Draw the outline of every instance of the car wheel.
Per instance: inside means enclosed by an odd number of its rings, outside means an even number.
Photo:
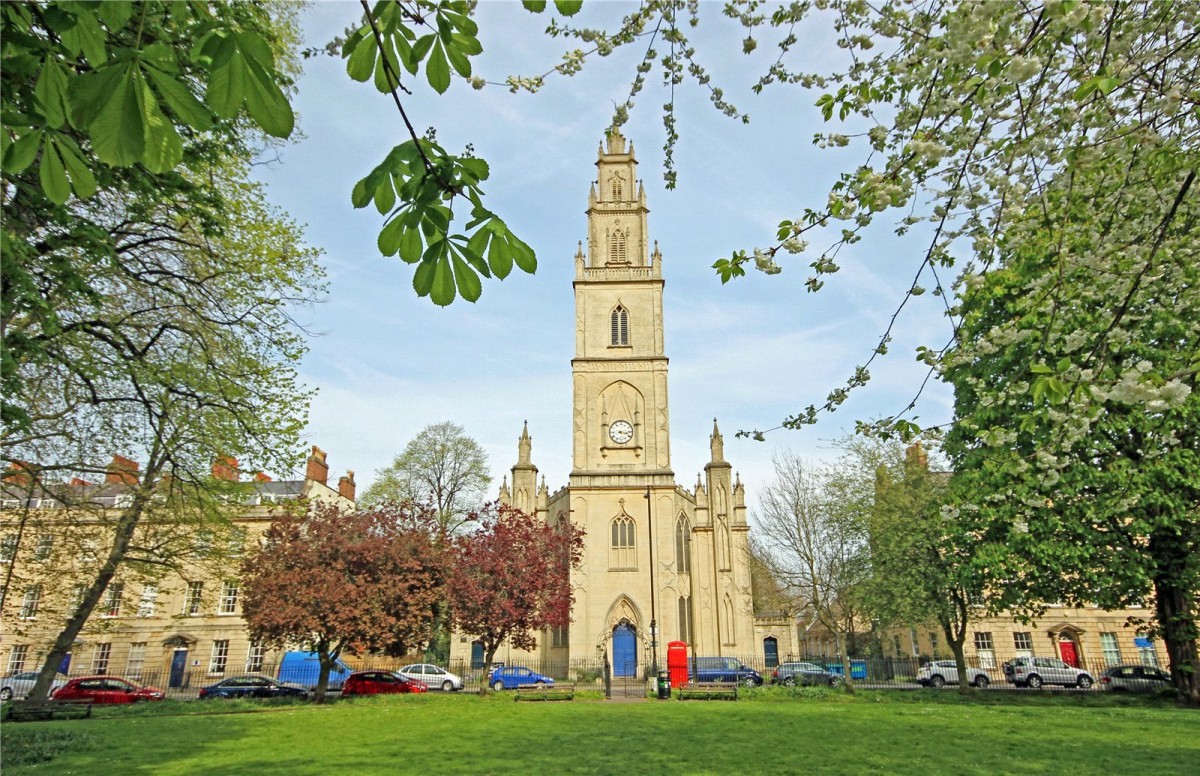
[[[497,680],[492,683],[491,687],[495,691],[500,691],[504,690],[504,685],[501,680]]]
[[[1039,689],[1044,685],[1041,677],[1035,674],[1028,677],[1026,681],[1027,686],[1032,689]]]
[[[1092,686],[1093,682],[1090,676],[1086,675],[1082,675],[1078,677],[1077,684],[1080,689],[1088,689]]]
[[[979,675],[975,680],[974,684],[977,688],[984,689],[990,685],[990,681],[988,677],[983,675]]]
[[[797,680],[792,676],[788,676],[781,682],[785,686],[795,686]]]
[[[757,686],[757,682],[753,676],[746,676],[742,682],[744,686],[749,687],[753,687]]]
[[[449,692],[453,690],[454,686],[453,682],[449,680],[445,680],[441,685],[443,692]]]
[[[929,682],[931,687],[936,688],[942,688],[945,684],[945,679],[940,675],[935,674],[930,678]]]
[[[11,699],[13,695],[12,689],[8,687],[3,687],[5,688],[0,689],[0,701],[7,701]]]
[[[829,686],[835,688],[841,687],[844,682],[843,677],[834,675],[829,680]]]

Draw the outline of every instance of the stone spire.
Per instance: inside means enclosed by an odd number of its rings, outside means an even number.
[[[717,423],[717,419],[714,417],[714,423],[713,432],[710,439],[711,458],[712,462],[723,462],[723,437],[720,432]]]
[[[528,433],[528,425],[526,419],[518,444],[518,464],[524,464],[526,465],[531,463],[531,438]]]

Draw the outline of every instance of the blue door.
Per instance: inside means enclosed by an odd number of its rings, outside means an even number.
[[[777,639],[774,637],[766,637],[763,642],[765,663],[766,668],[776,668],[779,664]]]
[[[58,668],[58,673],[68,676],[72,658],[72,653],[68,652],[63,657]]]
[[[169,680],[169,687],[180,687],[184,686],[184,680],[187,662],[188,650],[184,649],[177,649],[173,654],[171,665]]]
[[[484,648],[482,642],[478,641],[472,642],[471,651],[471,665],[472,669],[478,669],[484,667]]]
[[[637,669],[636,639],[634,629],[630,624],[623,622],[614,628],[612,641],[613,647],[613,677],[619,677],[636,676]]]

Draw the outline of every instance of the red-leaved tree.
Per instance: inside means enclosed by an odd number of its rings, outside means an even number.
[[[515,648],[530,650],[537,646],[537,632],[547,629],[568,627],[574,598],[570,580],[570,571],[582,562],[583,530],[564,520],[554,527],[511,506],[488,506],[480,517],[480,530],[454,539],[449,585],[452,616],[456,628],[481,641],[484,652],[484,675],[489,676],[496,651],[507,639]]]
[[[406,651],[430,640],[433,606],[444,593],[445,553],[435,542],[436,520],[430,509],[408,504],[387,504],[365,512],[349,512],[328,504],[316,504],[304,515],[282,515],[273,521],[258,549],[245,561],[243,571],[243,609],[251,637],[268,646],[284,647],[299,644],[319,654],[320,670],[315,697],[318,703],[324,700],[330,671],[341,652]]]

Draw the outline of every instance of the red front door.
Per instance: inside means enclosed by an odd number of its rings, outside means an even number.
[[[1060,655],[1060,659],[1065,663],[1078,669],[1079,663],[1076,650],[1076,646],[1073,642],[1067,641],[1059,641]]]

